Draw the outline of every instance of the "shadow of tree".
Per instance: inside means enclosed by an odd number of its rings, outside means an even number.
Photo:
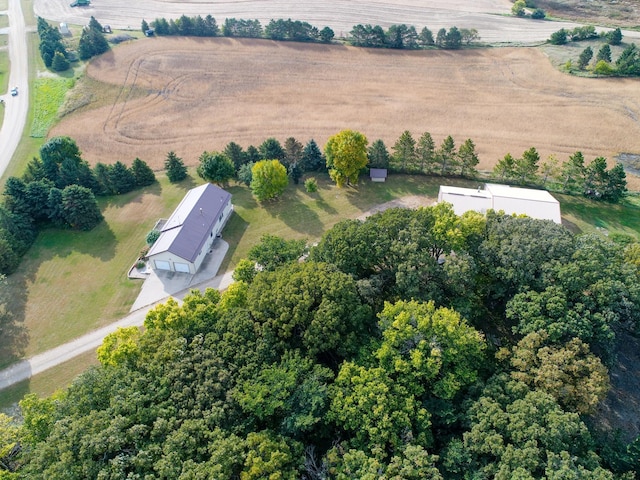
[[[4,279],[0,285],[0,368],[4,368],[22,358],[29,341],[29,335],[24,323],[27,293],[27,282],[28,276],[19,271]]]
[[[248,228],[249,224],[238,212],[234,211],[222,233],[224,239],[229,245],[226,255],[218,270],[219,272],[223,272],[229,270],[230,261],[237,249],[239,243]]]
[[[265,206],[266,210],[273,216],[277,217],[291,229],[309,236],[318,237],[322,235],[324,231],[324,226],[317,213],[306,204],[299,202],[287,202],[286,204],[270,205]]]

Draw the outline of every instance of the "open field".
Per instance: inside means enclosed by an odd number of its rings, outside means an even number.
[[[607,0],[536,0],[536,5],[552,15],[577,21],[595,23],[606,25],[611,25],[633,27],[637,28],[640,24],[640,0],[619,0],[615,1]]]
[[[221,150],[230,140],[245,146],[258,145],[270,135],[283,141],[290,135],[304,142],[313,137],[322,146],[329,136],[346,127],[361,131],[372,141],[381,137],[390,148],[403,130],[410,130],[416,138],[428,130],[438,144],[450,133],[458,145],[469,137],[476,143],[481,169],[488,169],[508,152],[516,156],[534,145],[544,159],[552,153],[561,160],[580,149],[588,161],[597,156],[613,157],[619,153],[640,153],[636,138],[640,138],[640,92],[634,79],[588,79],[569,76],[556,70],[539,49],[508,48],[458,51],[422,51],[404,52],[257,40],[161,38],[138,40],[115,49],[88,65],[89,77],[118,86],[107,106],[67,115],[53,130],[52,135],[68,135],[75,139],[89,163],[123,161],[130,163],[136,155],[160,169],[167,152],[173,150],[192,166],[204,150]],[[129,100],[130,94],[147,92],[146,97]],[[636,190],[640,184],[632,179],[630,186]]]
[[[69,0],[34,0],[34,10],[37,15],[52,21],[85,26],[92,15],[103,24],[109,24],[114,28],[139,30],[142,20],[151,21],[159,17],[176,19],[181,16],[212,15],[221,26],[226,18],[258,19],[265,27],[271,19],[288,19],[306,21],[320,28],[330,26],[338,37],[346,37],[355,24],[372,24],[387,27],[393,24],[415,25],[419,30],[426,26],[436,33],[440,28],[476,28],[483,42],[494,43],[512,42],[527,43],[544,41],[556,30],[576,26],[567,22],[548,22],[517,18],[509,15],[513,3],[508,0],[389,0],[382,2],[371,0],[326,0],[321,2],[313,0],[199,0],[186,2],[165,0],[139,0],[135,2],[124,0],[93,0],[90,6],[71,8]]]

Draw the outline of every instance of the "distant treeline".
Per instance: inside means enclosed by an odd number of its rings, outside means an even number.
[[[177,19],[156,18],[150,25],[143,19],[142,30],[147,33],[151,25],[156,35],[167,36],[229,37],[262,38],[306,42],[330,43],[334,38],[334,31],[328,26],[320,29],[306,22],[288,19],[271,20],[264,29],[258,19],[251,20],[227,18],[220,28],[212,15],[191,17],[183,16]],[[379,48],[416,49],[434,46],[441,48],[456,49],[480,39],[476,29],[459,29],[455,26],[448,29],[441,28],[434,37],[433,32],[425,26],[419,34],[414,26],[400,25],[392,25],[385,31],[380,25],[358,24],[352,28],[346,41],[355,46]]]

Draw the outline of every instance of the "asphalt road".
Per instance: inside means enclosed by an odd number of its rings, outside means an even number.
[[[9,88],[18,87],[18,95],[14,97],[8,92],[0,97],[5,101],[5,115],[0,134],[0,177],[4,173],[13,156],[21,138],[27,117],[29,102],[28,63],[28,54],[25,22],[21,6],[20,0],[9,0],[8,8],[9,26],[6,30],[9,36],[8,46],[10,62]]]

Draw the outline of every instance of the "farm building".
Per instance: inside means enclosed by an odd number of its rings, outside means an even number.
[[[160,235],[149,251],[147,257],[152,267],[158,271],[171,271],[195,274],[199,268],[211,246],[224,227],[232,212],[231,194],[220,188],[211,184],[206,184],[189,190],[179,205],[162,227]]]
[[[556,224],[561,224],[561,214],[559,202],[547,191],[513,187],[506,185],[486,184],[484,188],[473,189],[447,186],[440,186],[438,201],[445,201],[453,205],[454,211],[458,216],[470,209],[484,214],[488,210],[503,211],[507,214],[523,214],[536,219],[553,220]]]
[[[371,168],[370,171],[370,177],[371,181],[376,182],[385,182],[388,174],[387,169]]]
[[[69,29],[67,24],[63,22],[59,24],[59,30],[61,35],[64,36],[71,36],[71,33]]]

